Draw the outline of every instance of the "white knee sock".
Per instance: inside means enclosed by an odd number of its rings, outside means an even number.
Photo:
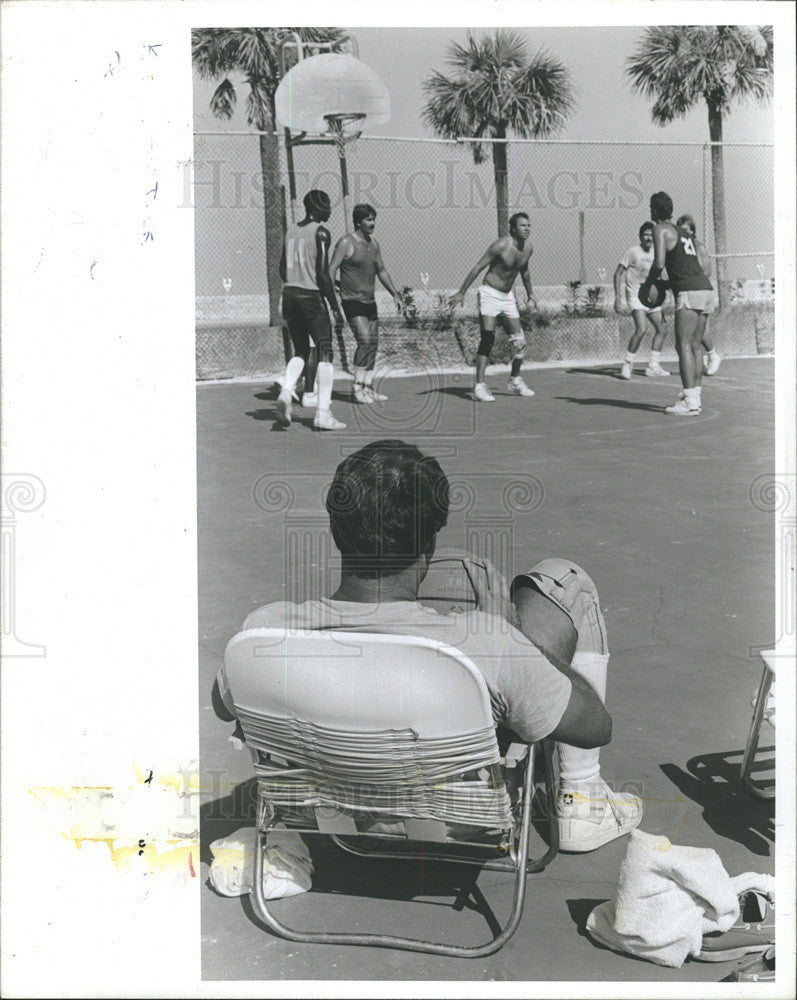
[[[317,411],[325,411],[330,409],[333,384],[334,378],[332,362],[319,362],[317,368],[316,382],[317,388]]]
[[[354,378],[354,385],[361,385],[366,383],[367,375],[365,368],[361,366],[354,366],[353,370]]]
[[[375,371],[374,369],[366,369],[364,373],[364,384],[369,387],[372,385],[374,377]]]
[[[601,748],[583,749],[563,743],[557,743],[560,771],[560,790],[572,790],[576,789],[586,792],[586,787],[601,782],[599,755]],[[571,664],[571,669],[585,679],[595,690],[601,700],[605,704],[609,655],[592,652],[581,652],[577,650]]]
[[[287,365],[283,386],[282,393],[289,398],[299,379],[303,371],[305,362],[303,358],[297,355],[290,359]]]

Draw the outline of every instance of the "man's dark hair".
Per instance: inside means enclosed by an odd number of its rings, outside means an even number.
[[[511,233],[515,231],[516,226],[517,222],[520,218],[524,218],[530,221],[530,218],[527,212],[523,211],[512,214],[509,220],[509,232]]]
[[[376,209],[371,205],[367,203],[355,204],[353,211],[353,225],[356,228],[362,220],[371,217],[376,218],[377,214]]]
[[[424,555],[431,556],[434,550],[436,535],[447,522],[449,506],[449,485],[447,477],[434,457],[424,455],[417,447],[398,440],[381,440],[369,444],[344,459],[338,466],[326,497],[326,504],[332,534],[346,570],[364,578],[401,572]]]
[[[651,216],[657,220],[669,220],[673,213],[673,202],[669,195],[664,192],[657,192],[652,195],[650,199],[650,206]]]
[[[331,203],[329,195],[324,191],[318,189],[314,189],[307,192],[303,199],[306,214],[331,211]]]
[[[643,235],[646,231],[650,231],[652,233],[654,226],[653,222],[644,222],[640,227],[638,234],[638,238],[641,240]]]

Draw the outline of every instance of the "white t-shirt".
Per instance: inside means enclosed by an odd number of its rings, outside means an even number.
[[[635,295],[647,277],[654,260],[654,250],[644,251],[641,246],[635,245],[628,249],[620,262],[620,266],[626,268],[625,278],[629,294]]]
[[[243,629],[266,627],[276,628],[315,629],[334,626],[356,629],[366,627],[385,633],[426,637],[455,647],[472,660],[484,677],[489,692],[494,722],[507,726],[523,740],[533,742],[548,736],[560,722],[570,698],[572,684],[525,636],[502,618],[476,611],[445,616],[416,602],[402,601],[379,604],[366,604],[323,599],[299,604],[284,602],[267,605],[249,614]],[[219,692],[232,713],[233,707],[222,666],[218,676]],[[395,669],[401,670],[400,660]]]

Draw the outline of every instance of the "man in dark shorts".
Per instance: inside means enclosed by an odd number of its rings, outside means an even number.
[[[658,281],[665,267],[675,300],[675,335],[683,393],[675,404],[664,409],[669,415],[698,415],[701,410],[701,386],[703,370],[703,352],[700,334],[705,327],[699,321],[701,314],[710,314],[714,309],[714,297],[713,286],[701,267],[697,251],[689,231],[675,226],[671,221],[673,210],[673,200],[664,191],[651,195],[650,206],[651,217],[654,223],[654,262],[646,279],[639,291],[639,298],[643,305],[650,305],[648,297],[654,282]]]
[[[509,220],[510,235],[494,240],[466,277],[459,291],[450,297],[449,303],[452,308],[463,303],[465,293],[480,272],[487,268],[483,284],[479,287],[479,305],[481,336],[476,356],[476,377],[473,395],[477,401],[495,401],[484,381],[486,369],[494,342],[496,318],[502,316],[512,347],[512,362],[508,388],[510,393],[525,396],[535,395],[520,375],[525,347],[525,339],[513,290],[516,277],[520,274],[530,303],[536,308],[529,271],[529,261],[534,249],[530,241],[530,221],[526,212],[517,212]]]
[[[282,294],[282,314],[289,330],[295,353],[288,363],[277,403],[277,421],[284,427],[290,426],[293,390],[307,363],[312,345],[316,347],[318,358],[316,379],[317,405],[313,426],[320,430],[342,430],[347,426],[332,415],[330,405],[334,378],[333,365],[332,330],[324,297],[328,300],[338,323],[343,322],[328,269],[328,251],[331,240],[329,230],[323,225],[331,216],[331,202],[325,191],[311,190],[304,196],[305,218],[296,224],[290,223],[287,228],[281,269],[284,283]]]
[[[377,275],[400,309],[400,297],[385,267],[378,242],[373,236],[377,213],[374,207],[366,203],[356,204],[353,210],[354,232],[343,236],[336,245],[330,264],[330,275],[333,281],[340,268],[340,293],[343,310],[357,342],[357,347],[354,358],[354,375],[353,398],[357,403],[370,403],[384,401],[387,397],[373,389],[373,381],[378,345],[378,317],[375,299],[375,280]]]

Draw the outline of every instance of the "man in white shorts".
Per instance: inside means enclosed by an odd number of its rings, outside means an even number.
[[[639,301],[638,291],[647,276],[654,261],[653,244],[653,223],[647,221],[639,229],[639,244],[627,249],[614,274],[614,289],[615,293],[614,310],[621,315],[632,315],[636,327],[629,341],[627,351],[620,370],[620,378],[627,379],[632,378],[635,356],[650,323],[654,331],[649,362],[644,374],[649,377],[668,377],[671,373],[660,366],[661,350],[665,336],[663,312],[660,305],[653,308],[647,308]]]
[[[459,291],[450,297],[449,303],[452,308],[463,303],[465,293],[480,272],[487,268],[483,284],[479,287],[480,341],[476,355],[476,375],[473,395],[476,401],[495,401],[485,383],[485,374],[494,342],[496,319],[501,316],[511,344],[512,360],[508,388],[511,395],[534,396],[520,374],[525,350],[525,339],[513,290],[516,277],[520,274],[529,302],[536,308],[529,271],[529,263],[533,250],[530,240],[530,221],[526,212],[517,212],[509,220],[510,234],[494,241],[467,275]]]

